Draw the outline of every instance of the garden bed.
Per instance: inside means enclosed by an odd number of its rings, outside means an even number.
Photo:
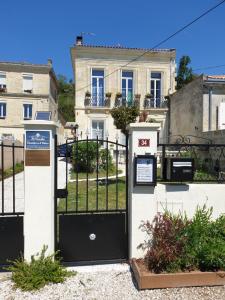
[[[139,290],[146,289],[171,288],[187,287],[202,286],[216,286],[225,285],[225,271],[211,272],[201,272],[199,271],[179,273],[166,273],[156,274],[149,272],[143,261],[144,260],[138,260],[134,259],[131,261],[131,265]]]

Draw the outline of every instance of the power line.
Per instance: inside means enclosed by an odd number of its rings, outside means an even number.
[[[221,64],[223,65],[210,66],[204,67],[193,69],[193,71],[197,71],[210,69],[214,69],[222,67],[225,67],[225,64]]]
[[[133,62],[137,61],[139,59],[156,48],[160,46],[189,27],[196,22],[214,10],[218,7],[222,5],[225,1],[225,0],[222,1],[216,5],[215,5],[209,9],[193,20],[175,32],[168,37],[163,40],[151,48],[145,51],[141,54],[124,65],[108,74],[103,77],[104,79],[110,76],[118,71],[122,68],[126,67]],[[87,88],[88,87],[92,85],[90,84],[87,85],[77,90],[77,92]]]

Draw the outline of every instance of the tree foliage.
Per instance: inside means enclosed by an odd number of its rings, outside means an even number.
[[[128,124],[135,122],[136,122],[136,120],[139,115],[139,111],[138,107],[134,106],[129,107],[121,106],[122,107],[117,107],[112,109],[111,112],[112,118],[113,116],[115,126],[119,129],[126,135],[128,134],[127,129],[126,130]]]
[[[74,85],[71,79],[69,82],[67,79],[64,75],[59,75],[57,76],[59,87],[59,95],[58,100],[59,110],[62,114],[66,121],[73,121],[75,120],[74,113]]]
[[[191,60],[189,56],[182,56],[180,60],[179,65],[177,77],[176,79],[177,83],[176,89],[178,90],[182,88],[185,85],[193,80],[196,76],[194,75],[191,67],[188,67],[188,66],[191,62]]]

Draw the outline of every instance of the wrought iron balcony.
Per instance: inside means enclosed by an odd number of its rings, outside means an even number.
[[[140,107],[140,99],[136,98],[129,99],[129,100],[126,98],[121,97],[121,98],[119,97],[115,99],[115,107],[118,107],[123,106],[128,107],[135,106]]]
[[[86,96],[84,101],[84,105],[85,107],[94,108],[102,108],[107,107],[105,108],[109,107],[108,108],[110,107],[111,99],[110,97],[98,97],[100,98],[90,97],[92,96],[88,97]]]
[[[167,99],[164,98],[166,97],[161,97],[159,98],[146,98],[144,101],[144,108],[148,109],[155,108],[155,109],[160,108],[168,108],[168,103]]]

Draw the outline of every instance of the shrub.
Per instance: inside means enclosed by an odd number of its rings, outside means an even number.
[[[166,272],[174,272],[180,270],[180,265],[179,258],[183,255],[185,243],[187,238],[182,234],[188,221],[180,216],[175,217],[167,213],[163,214],[157,214],[152,223],[146,222],[141,225],[142,230],[145,231],[149,238],[149,239],[139,246],[143,248],[143,249],[147,249],[147,253],[145,257],[145,261],[150,271],[157,273]]]
[[[12,280],[14,283],[16,288],[19,288],[24,291],[38,290],[39,289],[50,283],[61,283],[65,281],[66,277],[76,274],[74,272],[70,272],[60,265],[60,260],[56,258],[56,254],[48,256],[44,256],[48,247],[44,246],[40,254],[36,254],[37,258],[33,256],[31,258],[31,263],[26,262],[23,258],[13,261],[11,266],[6,269],[12,272]]]
[[[127,127],[130,123],[136,122],[136,120],[139,115],[139,110],[137,106],[125,107],[127,106],[119,106],[121,107],[116,107],[111,110],[111,114],[114,120],[114,125],[119,129],[126,135],[128,134]]]
[[[191,222],[187,228],[186,233],[187,239],[187,243],[185,249],[186,254],[183,260],[186,269],[198,269],[202,271],[210,271],[225,270],[225,216],[221,216],[214,221],[211,220],[212,212],[212,208],[206,210],[206,206],[203,206],[203,208],[197,208],[196,212]]]
[[[100,167],[105,170],[107,169],[107,155],[108,157],[108,170],[110,171],[114,171],[115,167],[114,167],[112,155],[111,156],[110,150],[106,149],[101,149],[100,152]]]
[[[144,249],[148,249],[145,257],[145,261],[150,271],[157,273],[166,272],[199,270],[204,271],[212,271],[225,270],[225,216],[223,215],[215,220],[211,220],[212,212],[212,208],[207,209],[205,205],[201,208],[198,207],[193,218],[190,220],[180,215],[176,216],[166,213],[156,215],[152,223],[146,222],[141,225],[142,230],[146,232],[148,239],[140,246]]]
[[[100,148],[100,144],[97,144],[97,142],[88,141],[88,150],[87,147],[87,142],[83,141],[85,142],[78,142],[78,144],[75,143],[73,147],[73,152],[72,159],[74,170],[80,172],[92,172],[95,170],[97,157],[97,148]]]
[[[73,152],[72,159],[74,171],[83,172],[87,172],[92,173],[96,169],[97,161],[97,150],[98,152],[99,168],[101,168],[105,170],[107,169],[107,154],[108,156],[108,168],[109,172],[114,170],[114,166],[112,157],[110,153],[110,150],[104,149],[100,149],[100,142],[97,146],[97,142],[89,141],[88,144],[88,152],[87,149],[87,142],[83,141],[85,142],[79,142],[77,147],[76,143],[73,147]]]

